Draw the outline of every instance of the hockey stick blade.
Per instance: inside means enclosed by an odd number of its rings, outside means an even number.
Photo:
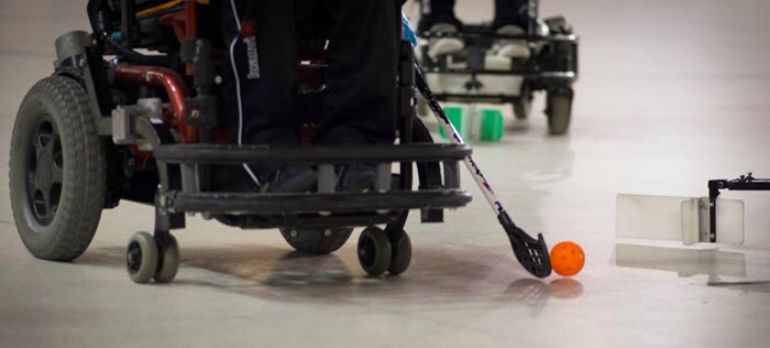
[[[548,277],[551,273],[552,269],[548,249],[542,234],[538,234],[538,238],[534,239],[523,230],[514,224],[506,212],[503,212],[498,215],[498,220],[505,230],[511,244],[515,256],[521,265],[529,272],[533,275],[540,278]]]

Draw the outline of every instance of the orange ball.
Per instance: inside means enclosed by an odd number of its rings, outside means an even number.
[[[578,274],[583,268],[585,261],[585,257],[584,252],[578,244],[570,241],[565,241],[557,244],[551,249],[550,255],[550,259],[553,270],[558,274],[562,276],[572,276]]]

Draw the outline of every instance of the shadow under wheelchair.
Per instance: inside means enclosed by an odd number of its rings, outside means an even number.
[[[502,302],[522,304],[532,309],[532,315],[538,315],[550,298],[571,299],[579,297],[583,292],[583,285],[575,279],[558,279],[548,282],[533,278],[520,268],[512,256],[483,249],[437,248],[420,248],[416,250],[410,269],[401,276],[369,277],[357,267],[355,248],[346,246],[335,254],[325,255],[308,255],[278,247],[248,244],[210,248],[190,247],[182,249],[180,274],[170,286],[202,286],[262,299],[304,303],[343,304],[371,304],[396,302],[415,306],[447,303],[456,304],[468,303],[498,305]],[[107,248],[94,248],[78,259],[77,263],[100,266],[124,267],[124,249],[111,247]]]

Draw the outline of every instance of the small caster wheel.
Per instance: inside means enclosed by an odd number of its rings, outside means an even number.
[[[360,235],[357,246],[359,262],[367,274],[374,277],[382,275],[390,267],[392,254],[392,250],[390,240],[384,231],[376,227],[371,226],[365,229]]]
[[[546,106],[546,114],[548,118],[548,127],[550,135],[562,135],[568,132],[571,121],[573,93],[572,89],[558,89],[560,90],[549,91],[547,95]]]
[[[521,101],[513,102],[514,115],[515,117],[510,127],[512,130],[521,131],[529,129],[530,124],[528,120],[529,109],[531,106],[525,102]]]
[[[169,283],[174,279],[178,271],[180,255],[178,243],[174,236],[169,234],[164,248],[162,246],[159,261],[159,266],[154,276],[154,280],[158,283]]]
[[[143,284],[149,282],[155,274],[158,268],[158,248],[153,236],[146,232],[137,232],[130,238],[126,254],[127,269],[130,277],[136,283]]]
[[[392,250],[391,262],[388,271],[391,275],[398,275],[406,271],[410,265],[412,254],[412,248],[410,238],[406,232],[400,232],[396,238],[392,239],[391,238]]]
[[[531,98],[525,98],[527,99],[522,99],[512,103],[513,109],[513,113],[516,120],[521,121],[526,121],[529,115],[531,107]]]
[[[529,84],[524,83],[519,94],[519,98],[513,103],[513,113],[516,120],[526,120],[529,116],[533,99],[533,95]]]

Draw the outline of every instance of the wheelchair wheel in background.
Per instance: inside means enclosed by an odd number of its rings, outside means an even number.
[[[353,228],[328,228],[326,229],[281,229],[280,231],[284,239],[297,251],[309,254],[329,254],[341,248],[349,238],[353,231]]]
[[[533,99],[532,93],[526,83],[521,90],[519,98],[512,103],[513,109],[513,113],[516,120],[526,120],[529,116]]]
[[[548,120],[548,127],[550,135],[563,135],[568,131],[571,120],[573,93],[571,89],[550,90],[547,95],[546,106],[546,113]]]
[[[86,94],[82,87],[72,79],[61,77],[50,77],[37,82],[27,94],[19,110],[12,133],[9,169],[9,179],[12,210],[18,231],[25,246],[34,256],[43,259],[59,261],[69,261],[78,257],[85,251],[94,236],[105,200],[105,153],[104,144],[98,136]]]
[[[513,113],[516,120],[524,120],[528,119],[531,107],[531,99],[526,100],[521,98],[512,104],[513,108]]]

